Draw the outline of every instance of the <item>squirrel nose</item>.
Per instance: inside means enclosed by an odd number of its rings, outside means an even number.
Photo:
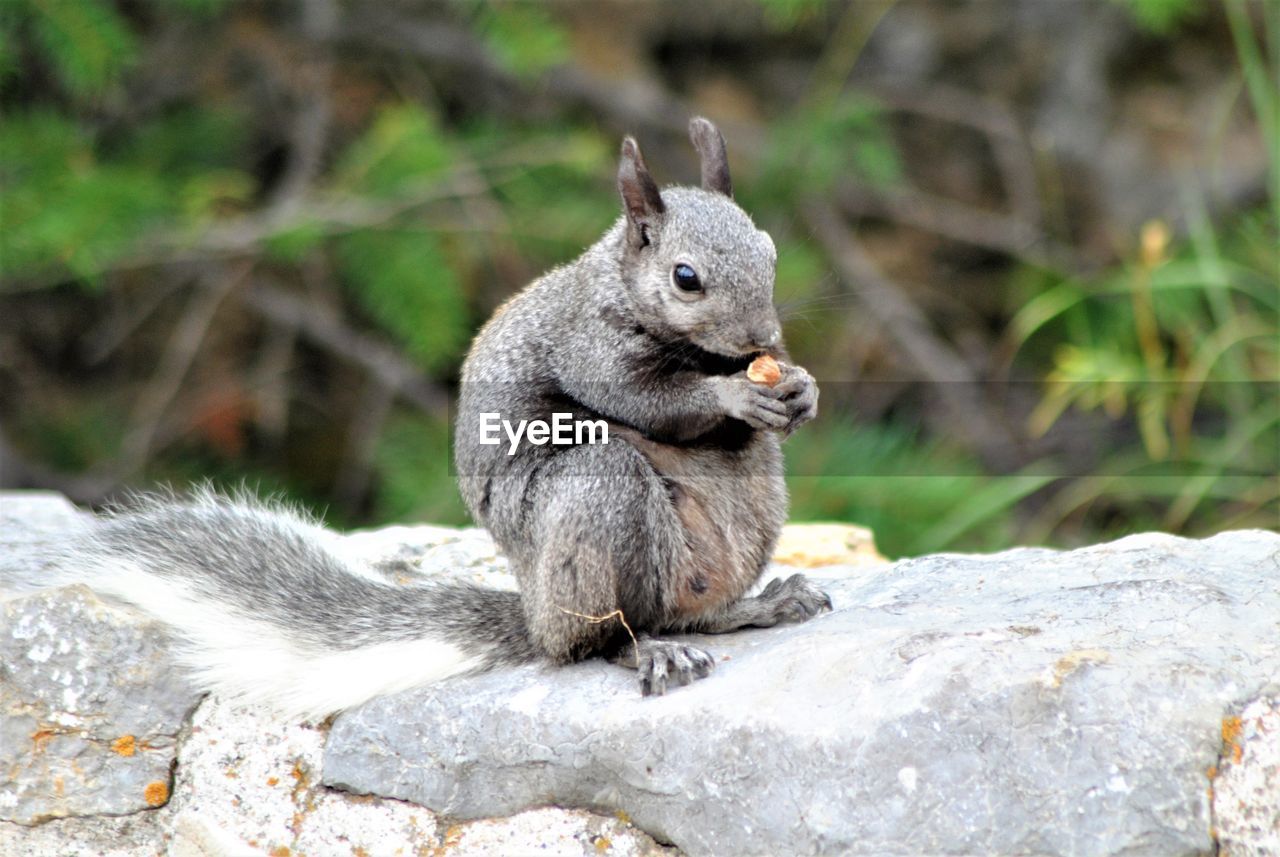
[[[766,348],[771,347],[777,343],[781,337],[781,330],[775,326],[753,331],[749,336],[753,345],[760,348]]]

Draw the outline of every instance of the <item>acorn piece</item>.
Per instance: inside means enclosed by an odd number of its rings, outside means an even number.
[[[781,370],[777,361],[771,355],[763,354],[753,360],[747,369],[747,378],[753,382],[771,387],[775,386],[781,379]]]

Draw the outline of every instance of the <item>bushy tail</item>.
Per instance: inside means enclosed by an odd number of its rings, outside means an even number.
[[[288,716],[318,717],[362,703],[374,696],[498,664],[534,659],[517,593],[450,583],[402,586],[381,582],[342,558],[332,547],[337,537],[293,509],[241,497],[232,499],[204,490],[186,498],[147,494],[108,514],[68,544],[52,567],[43,569],[44,585],[81,581],[96,591],[131,602],[175,628],[182,644],[178,656],[200,686],[228,696],[270,705]]]

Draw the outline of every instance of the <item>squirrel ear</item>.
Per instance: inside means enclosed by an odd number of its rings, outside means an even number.
[[[623,201],[628,223],[628,237],[634,247],[639,248],[651,243],[649,235],[657,219],[665,210],[665,205],[657,186],[648,170],[635,138],[628,136],[623,140],[618,175],[618,188]]]
[[[714,124],[704,117],[695,117],[690,120],[689,127],[690,138],[700,157],[702,186],[706,190],[718,192],[732,198],[732,187],[727,158],[726,148],[723,136]]]

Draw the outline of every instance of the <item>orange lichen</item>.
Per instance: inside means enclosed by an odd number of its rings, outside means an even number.
[[[278,846],[269,852],[272,857],[289,857],[292,853],[290,848],[286,846]]]
[[[276,786],[279,782],[279,777],[272,776],[268,777],[266,781],[268,786]]]
[[[169,788],[167,783],[162,781],[154,781],[146,785],[143,796],[146,803],[151,806],[160,806],[166,803],[169,797]]]
[[[1221,736],[1224,745],[1234,744],[1239,737],[1242,731],[1242,723],[1240,718],[1235,716],[1230,716],[1222,719],[1221,726]]]
[[[123,735],[111,743],[111,750],[121,756],[128,757],[135,755],[137,748],[137,743],[134,735]]]
[[[603,853],[609,851],[612,847],[612,842],[608,837],[600,836],[594,840],[594,847],[597,852]]]
[[[1222,751],[1224,755],[1228,755],[1233,763],[1240,763],[1243,755],[1243,745],[1239,742],[1243,729],[1241,718],[1234,716],[1222,718],[1221,725]]]
[[[30,736],[36,752],[42,752],[49,741],[59,733],[55,730],[46,728],[40,728]]]

